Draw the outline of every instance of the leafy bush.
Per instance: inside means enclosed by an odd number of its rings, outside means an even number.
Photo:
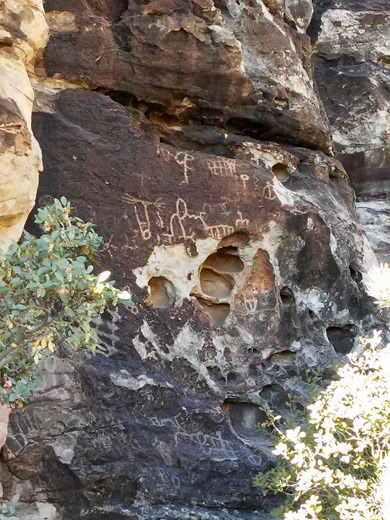
[[[9,518],[14,516],[16,512],[16,507],[15,507],[19,500],[20,496],[19,494],[15,495],[14,495],[10,501],[3,501],[1,505],[0,506],[0,518]]]
[[[91,322],[102,314],[108,304],[116,305],[120,303],[131,305],[129,292],[116,289],[113,281],[107,281],[110,275],[108,271],[95,276],[92,263],[97,256],[103,239],[95,233],[93,225],[71,215],[71,205],[64,197],[52,205],[38,210],[35,222],[42,228],[42,234],[38,239],[25,231],[22,244],[13,243],[5,253],[0,251],[0,375],[3,383],[0,394],[3,403],[16,403],[22,407],[35,385],[38,363],[54,351],[57,341],[62,340],[75,349],[83,347],[94,353],[99,346],[99,338]]]
[[[360,356],[355,353],[349,355],[347,364],[338,370],[338,378],[329,385],[308,408],[308,423],[300,425],[293,429],[278,432],[279,441],[273,453],[280,456],[274,469],[256,477],[255,484],[262,487],[264,494],[282,492],[288,497],[282,507],[274,511],[277,516],[284,512],[284,520],[324,519],[357,520],[379,520],[384,518],[383,511],[385,496],[380,481],[385,468],[390,446],[390,347],[379,349],[380,333],[376,332],[372,338],[361,341],[364,351]]]
[[[275,517],[284,514],[284,520],[384,520],[390,518],[390,413],[390,344],[380,350],[381,332],[375,331],[371,339],[361,339],[363,354],[352,353],[347,356],[347,364],[338,370],[336,379],[318,395],[313,404],[307,406],[307,415],[298,417],[296,428],[282,429],[277,427],[279,417],[271,417],[270,421],[276,430],[278,442],[273,453],[279,457],[275,467],[266,473],[257,475],[254,483],[262,488],[263,494],[285,493],[286,497],[285,503],[274,511]],[[390,266],[385,263],[370,270],[365,279],[367,292],[381,308],[390,308]]]

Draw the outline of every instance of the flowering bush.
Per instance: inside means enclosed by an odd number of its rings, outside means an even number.
[[[376,267],[372,268],[367,274],[365,280],[365,284],[367,293],[375,299],[375,303],[382,308],[390,308],[390,265],[383,263]]]
[[[71,215],[71,205],[64,197],[52,205],[38,210],[35,221],[42,229],[42,235],[37,238],[25,232],[22,244],[13,243],[5,253],[0,252],[0,378],[0,398],[3,403],[16,403],[23,406],[35,384],[37,364],[53,352],[59,339],[76,349],[83,347],[94,353],[99,346],[99,337],[91,323],[104,311],[108,304],[116,305],[120,303],[132,305],[128,291],[119,291],[108,279],[111,274],[107,271],[95,276],[92,263],[98,253],[103,239],[93,230],[93,225]]]
[[[362,340],[363,352],[360,356],[355,353],[349,355],[347,364],[338,370],[338,378],[329,385],[308,408],[308,424],[298,426],[294,429],[278,432],[279,440],[273,454],[280,456],[275,468],[268,472],[257,476],[255,484],[262,487],[264,493],[286,492],[286,502],[275,513],[279,515],[284,512],[284,520],[324,519],[357,520],[384,520],[385,490],[381,482],[390,448],[390,347],[378,349],[381,339],[379,331],[372,338]]]

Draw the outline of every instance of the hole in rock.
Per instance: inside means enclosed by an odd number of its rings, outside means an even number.
[[[363,277],[361,273],[353,268],[354,267],[349,266],[349,269],[352,280],[357,284],[359,284],[362,280]]]
[[[232,371],[233,372],[229,372],[226,377],[227,383],[232,383],[236,381],[237,381],[238,378],[237,373]]]
[[[238,255],[237,247],[228,246],[220,249],[215,253],[211,254],[205,261],[203,265],[208,268],[212,269],[220,273],[238,273],[242,271],[244,267],[244,263],[243,262]]]
[[[275,383],[268,385],[264,386],[260,393],[260,397],[265,400],[272,409],[276,411],[286,410],[288,408],[289,396],[287,392],[281,385]]]
[[[117,90],[111,90],[101,87],[95,88],[95,91],[101,94],[105,95],[109,97],[114,101],[124,106],[136,108],[137,103],[137,99],[134,95],[129,92]]]
[[[290,351],[286,350],[284,351],[278,352],[272,355],[269,359],[278,364],[284,366],[293,364],[295,360],[295,353],[294,353]]]
[[[309,309],[308,314],[309,312],[309,317],[313,320],[315,320],[317,318],[316,314],[313,310]]]
[[[254,437],[258,436],[258,426],[265,422],[267,419],[266,413],[257,405],[250,403],[235,402],[228,399],[222,404],[222,409],[230,418],[232,426],[239,435],[246,437]]]
[[[287,99],[278,97],[276,97],[275,96],[274,101],[276,105],[284,108],[285,107],[289,104]]]
[[[230,276],[224,275],[219,274],[212,270],[207,268],[202,268],[200,275],[200,282],[203,293],[211,297],[223,299],[229,297],[230,293],[234,286],[234,282]]]
[[[354,340],[358,333],[357,327],[353,325],[350,325],[342,327],[336,326],[327,327],[326,332],[327,336],[335,351],[340,354],[348,354],[353,349],[354,345]]]
[[[147,304],[154,308],[167,308],[173,305],[176,299],[176,291],[174,285],[169,280],[164,277],[152,277],[148,283],[150,291],[150,295],[148,297],[145,302]]]
[[[390,68],[390,56],[388,55],[382,55],[377,58],[377,63],[382,66],[386,68]]]
[[[0,49],[8,47],[9,48],[11,48],[13,46],[13,42],[11,38],[5,38],[1,41],[0,42]]]
[[[211,317],[218,326],[222,326],[224,323],[230,311],[230,304],[214,304],[206,300],[201,298],[197,298],[202,307]]]
[[[230,246],[243,247],[249,245],[250,239],[249,234],[245,231],[238,231],[228,236],[223,238],[220,242],[218,246],[218,248],[222,248]]]
[[[272,172],[277,179],[281,182],[285,182],[289,179],[289,175],[287,166],[285,164],[281,163],[277,163],[272,166]]]
[[[282,303],[284,307],[290,307],[294,301],[294,297],[292,292],[289,288],[285,286],[280,291],[280,295]]]
[[[221,373],[220,369],[217,367],[207,367],[207,371],[212,380],[216,382],[221,384],[225,384],[226,382],[224,377]]]

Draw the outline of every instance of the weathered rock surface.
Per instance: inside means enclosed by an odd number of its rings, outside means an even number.
[[[37,53],[45,46],[48,31],[41,0],[1,0],[0,5],[1,10],[0,23],[0,219],[0,248],[5,249],[12,240],[19,239],[27,217],[34,204],[39,172],[42,168],[41,155],[39,146],[32,133],[31,126],[31,119],[33,103],[33,92],[28,74],[32,72]]]
[[[63,0],[48,0],[45,6],[53,31],[44,56],[42,73],[48,85],[63,80],[113,94],[116,100],[124,100],[146,112],[149,118],[175,125],[191,120],[215,125],[258,138],[274,140],[329,151],[331,143],[328,125],[313,87],[310,57],[311,49],[309,37],[294,30],[283,18],[283,13],[293,26],[304,27],[310,19],[312,10],[309,0],[287,0],[285,9],[269,9],[260,1],[167,0],[149,1],[86,2]]]
[[[358,197],[359,214],[379,257],[388,260],[390,251],[388,214],[390,210],[388,202],[390,191],[390,77],[389,73],[390,61],[390,10],[387,2],[354,2],[352,6],[347,3],[319,2],[314,32],[316,36],[316,64],[315,71],[319,89],[331,123],[334,140],[338,155],[347,170]]]
[[[367,325],[367,302],[362,292],[359,274],[367,269],[371,252],[355,218],[352,193],[341,164],[322,153],[230,136],[223,148],[214,129],[212,146],[219,146],[220,155],[185,150],[160,142],[155,128],[133,109],[125,108],[101,94],[68,89],[56,95],[53,113],[34,114],[34,130],[43,148],[45,167],[38,200],[42,203],[47,195],[70,197],[81,216],[96,222],[107,243],[104,265],[112,269],[119,284],[129,287],[137,304],[133,311],[114,316],[100,325],[108,357],[95,356],[91,361],[60,359],[26,412],[12,416],[12,433],[5,452],[6,468],[21,480],[16,487],[27,501],[34,498],[53,504],[60,518],[216,519],[265,518],[272,505],[250,485],[255,473],[270,464],[270,447],[266,438],[256,432],[256,424],[263,421],[262,400],[286,414],[287,393],[306,394],[305,371],[329,367],[333,360],[352,349],[362,326]]]
[[[47,48],[37,67],[36,101],[33,128],[43,151],[44,167],[38,197],[39,206],[57,195],[69,197],[81,217],[95,222],[106,243],[101,267],[112,269],[118,284],[131,290],[136,307],[107,314],[98,326],[108,355],[87,360],[80,354],[73,356],[63,346],[53,363],[47,365],[43,383],[26,411],[11,415],[11,434],[2,455],[1,475],[5,494],[22,493],[21,520],[125,519],[150,520],[268,520],[274,501],[263,497],[252,486],[253,475],[273,463],[268,438],[255,430],[264,419],[264,402],[286,417],[288,393],[306,399],[310,374],[327,369],[356,345],[360,333],[370,327],[373,307],[362,286],[362,275],[376,260],[355,214],[355,197],[342,164],[330,156],[332,147],[328,121],[312,81],[310,40],[304,33],[313,11],[309,0],[181,0],[136,1],[132,0],[47,0],[45,6],[52,34]],[[354,118],[343,127],[325,98],[340,159],[345,160],[349,153],[343,139],[357,131]],[[330,87],[324,78],[329,71],[330,36],[317,36],[317,73],[323,97]],[[314,36],[320,16],[328,16],[340,49],[345,43],[326,1],[318,5],[311,31]],[[364,146],[370,141],[367,123]]]

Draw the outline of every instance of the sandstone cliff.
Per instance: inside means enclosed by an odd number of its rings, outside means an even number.
[[[76,519],[201,520],[268,519],[272,501],[263,499],[251,484],[255,473],[270,466],[270,446],[255,426],[264,420],[263,402],[285,415],[287,394],[306,395],[309,374],[319,367],[325,371],[354,347],[360,334],[371,327],[373,307],[362,286],[362,276],[376,259],[357,217],[353,187],[359,196],[359,214],[378,254],[387,255],[386,220],[388,184],[388,47],[389,15],[384,1],[336,4],[320,0],[313,7],[310,0],[45,0],[45,11],[51,34],[45,50],[35,64],[33,130],[44,155],[37,204],[65,194],[83,218],[94,221],[106,244],[102,266],[112,269],[119,285],[129,287],[137,304],[135,309],[107,314],[98,326],[108,355],[86,360],[62,348],[25,413],[12,414],[12,431],[2,455],[1,473],[6,493],[22,492],[26,519],[72,520]]]
[[[34,204],[38,182],[38,175],[42,167],[41,155],[38,143],[32,134],[31,121],[33,102],[33,92],[30,79],[34,74],[34,63],[39,52],[45,46],[48,30],[43,10],[42,0],[2,0],[0,4],[0,128],[1,135],[0,154],[0,248],[5,249],[12,239],[19,239],[28,215]]]

